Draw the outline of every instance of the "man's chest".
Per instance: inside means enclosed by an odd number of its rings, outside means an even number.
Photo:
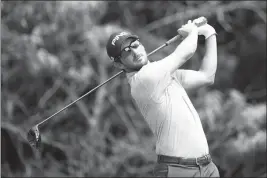
[[[145,89],[141,90],[136,90],[136,89],[131,91],[132,96],[136,102],[138,106],[138,107],[145,115],[149,112],[156,112],[161,111],[159,112],[165,113],[169,111],[169,107],[171,109],[176,109],[181,108],[188,107],[188,105],[192,105],[188,96],[186,92],[182,86],[181,87],[180,83],[175,80],[172,80],[166,88],[160,93],[156,91],[154,91],[158,89],[156,87],[155,90],[149,91]],[[157,93],[157,95],[154,94]]]

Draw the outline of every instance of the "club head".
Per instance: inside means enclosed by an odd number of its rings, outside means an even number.
[[[31,146],[37,149],[39,149],[41,144],[41,135],[39,131],[38,126],[36,126],[32,128],[28,131],[27,136],[27,138]]]

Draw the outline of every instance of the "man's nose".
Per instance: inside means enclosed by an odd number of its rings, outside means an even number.
[[[131,49],[134,54],[138,54],[138,48],[133,48]]]

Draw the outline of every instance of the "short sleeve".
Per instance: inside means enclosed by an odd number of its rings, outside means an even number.
[[[178,81],[182,86],[184,84],[184,80],[185,70],[183,69],[179,69],[175,71],[173,76],[177,82]]]

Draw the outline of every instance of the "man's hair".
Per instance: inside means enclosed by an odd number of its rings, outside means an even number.
[[[121,47],[126,40],[127,39],[131,38],[136,39],[138,39],[138,36],[132,34],[129,32],[124,31],[120,32],[117,32],[112,34],[109,39],[106,45],[106,50],[108,55],[112,60],[116,60],[120,58],[121,52]]]

